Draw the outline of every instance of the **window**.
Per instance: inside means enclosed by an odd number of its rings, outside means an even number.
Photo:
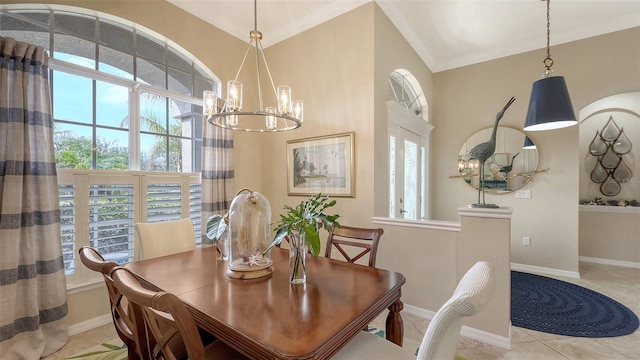
[[[133,224],[191,217],[195,227],[197,244],[201,241],[201,196],[202,102],[200,96],[204,90],[215,90],[219,83],[215,76],[190,55],[167,40],[159,40],[152,33],[124,20],[67,11],[68,7],[64,11],[39,9],[11,9],[0,11],[0,29],[3,35],[45,47],[50,53],[50,75],[56,159],[58,170],[63,253],[69,285],[91,281],[96,275],[77,265],[77,248],[86,245],[94,246],[106,259],[121,263],[129,262],[137,256],[133,240]]]
[[[428,173],[428,148],[430,132],[432,127],[424,118],[428,112],[425,97],[415,89],[420,89],[419,84],[411,74],[404,70],[396,70],[389,75],[389,93],[391,100],[388,105],[389,127],[389,161],[390,165],[389,184],[389,214],[390,218],[411,219],[428,219],[428,189],[427,185]]]

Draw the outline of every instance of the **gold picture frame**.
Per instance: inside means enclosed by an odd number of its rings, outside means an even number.
[[[314,195],[318,193],[336,197],[355,197],[354,150],[354,132],[347,132],[338,134],[300,139],[287,141],[287,183],[288,195],[297,196],[295,195],[305,196]]]

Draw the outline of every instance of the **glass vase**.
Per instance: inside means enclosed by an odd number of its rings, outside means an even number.
[[[293,234],[289,235],[289,279],[291,284],[306,284],[306,265],[307,247],[303,231],[303,233],[297,234]]]

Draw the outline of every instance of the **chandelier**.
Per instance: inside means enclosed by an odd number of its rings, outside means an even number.
[[[209,123],[222,128],[240,131],[255,132],[281,132],[295,129],[301,126],[303,121],[303,102],[299,100],[292,100],[291,87],[285,85],[276,87],[274,84],[261,42],[262,34],[257,28],[257,0],[254,0],[254,30],[250,31],[250,41],[235,78],[227,82],[227,90],[226,97],[220,99],[216,92],[208,90],[203,92],[203,105],[204,115]],[[254,111],[243,110],[243,84],[238,79],[252,46],[255,47],[257,90],[259,108]],[[273,94],[273,106],[264,107],[261,81],[260,66],[263,61]]]

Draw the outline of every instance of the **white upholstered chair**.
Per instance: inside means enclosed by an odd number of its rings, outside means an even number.
[[[452,296],[438,311],[430,322],[418,351],[417,359],[423,360],[440,359],[450,360],[454,359],[458,339],[462,324],[463,317],[474,315],[482,310],[492,297],[495,283],[493,267],[489,262],[481,261],[473,265],[459,282]],[[412,352],[384,339],[377,335],[362,331],[337,354],[333,359],[416,359]]]
[[[191,250],[196,249],[194,225],[189,217],[183,219],[149,223],[136,223],[134,226],[134,239],[136,246],[135,248],[139,250],[137,259],[148,259]]]

